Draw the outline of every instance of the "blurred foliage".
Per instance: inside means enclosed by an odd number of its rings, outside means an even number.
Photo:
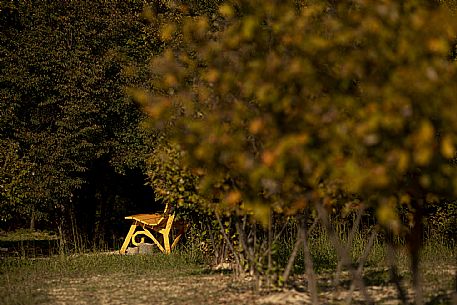
[[[296,214],[311,202],[322,201],[328,208],[343,203],[354,194],[377,209],[378,222],[398,233],[403,230],[396,208],[402,205],[411,213],[408,225],[414,227],[414,215],[428,203],[455,196],[457,181],[455,168],[451,161],[455,156],[457,113],[447,110],[455,108],[457,65],[447,57],[455,44],[457,22],[448,6],[429,1],[352,1],[341,3],[330,1],[234,1],[221,3],[218,15],[185,16],[177,23],[170,23],[161,27],[161,38],[167,40],[178,39],[183,42],[176,46],[171,45],[151,61],[152,82],[155,89],[150,93],[143,92],[141,103],[155,123],[154,128],[166,130],[169,138],[181,145],[188,168],[202,174],[198,188],[200,194],[215,203],[214,207],[237,213],[254,213],[261,222],[267,223],[270,209],[280,213]]]
[[[163,140],[156,144],[151,154],[147,160],[149,183],[155,192],[156,198],[165,202],[172,202],[175,208],[180,208],[184,210],[195,212],[199,207],[204,206],[205,200],[198,195],[197,187],[198,185],[198,176],[189,171],[182,161],[182,151],[176,146],[167,143]],[[185,215],[180,213],[181,217]]]

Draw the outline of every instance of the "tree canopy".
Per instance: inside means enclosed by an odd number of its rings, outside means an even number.
[[[308,206],[316,207],[318,211],[338,209],[343,206],[365,206],[375,209],[378,223],[388,232],[405,237],[411,254],[414,283],[417,284],[418,258],[422,240],[424,215],[430,206],[447,204],[456,199],[457,174],[455,166],[457,135],[456,92],[457,64],[455,57],[457,23],[451,2],[417,1],[269,1],[239,1],[222,2],[217,14],[187,16],[185,7],[181,8],[184,16],[161,26],[160,35],[163,40],[181,42],[168,45],[160,55],[153,58],[150,65],[153,90],[133,90],[132,94],[152,119],[154,128],[162,130],[180,153],[187,172],[199,178],[193,181],[195,189],[212,211],[224,211],[230,215],[252,215],[267,227],[271,225],[272,213],[299,216]]]
[[[322,185],[336,187],[348,193],[357,193],[379,205],[381,219],[389,213],[384,207],[420,199],[428,201],[445,196],[454,196],[456,178],[452,160],[455,156],[455,112],[447,111],[454,106],[456,62],[449,57],[456,35],[455,19],[449,9],[419,1],[406,3],[361,1],[339,4],[316,1],[278,3],[272,0],[261,4],[254,1],[241,1],[233,5],[227,3],[220,6],[219,17],[187,18],[179,24],[162,28],[162,36],[182,35],[183,44],[166,51],[151,63],[151,69],[156,76],[155,83],[165,94],[142,97],[148,113],[162,122],[156,126],[169,126],[166,121],[172,121],[172,136],[185,149],[187,159],[194,168],[204,172],[201,190],[218,188],[225,205],[234,206],[240,202],[260,213],[263,206],[292,211],[302,208],[310,198],[308,192],[321,196]]]
[[[87,172],[102,159],[118,173],[144,166],[147,143],[151,137],[137,125],[144,116],[135,104],[125,93],[123,88],[128,84],[141,84],[140,78],[127,71],[134,69],[131,63],[136,61],[140,66],[152,53],[160,51],[161,46],[153,29],[146,26],[142,17],[143,3],[139,1],[105,3],[100,1],[50,2],[10,1],[2,5],[0,44],[1,60],[0,89],[2,101],[0,105],[0,138],[2,150],[1,185],[1,216],[2,226],[8,224],[11,219],[38,218],[52,220],[45,216],[54,211],[61,212],[71,206],[78,189],[88,183]]]

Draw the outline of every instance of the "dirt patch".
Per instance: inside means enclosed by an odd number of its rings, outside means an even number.
[[[131,304],[187,304],[191,305],[204,304],[219,304],[232,305],[255,304],[261,305],[274,304],[313,304],[307,286],[307,275],[295,275],[287,288],[255,291],[256,281],[251,277],[237,278],[227,270],[225,265],[210,270],[200,265],[190,264],[180,256],[148,255],[119,256],[114,253],[77,255],[65,257],[26,259],[4,259],[0,264],[0,305],[29,305],[44,304],[57,305],[74,304],[78,305]],[[366,294],[376,304],[400,304],[398,293],[390,279],[389,270],[385,267],[366,267],[364,271],[365,294],[352,284],[349,272],[343,271],[339,277],[339,285],[335,285],[335,272],[330,270],[319,272],[318,277],[319,300],[321,304],[366,304]],[[455,281],[457,277],[457,268],[454,264],[437,263],[423,265],[424,294],[426,304],[457,304],[455,292]],[[400,270],[403,277],[404,289],[409,299],[413,299],[410,274],[404,270]]]
[[[50,304],[57,304],[61,305],[68,304],[82,305],[97,304],[134,304],[138,305],[149,304],[253,304],[257,296],[248,286],[242,287],[234,282],[233,278],[224,274],[210,275],[176,276],[170,274],[166,276],[156,274],[146,275],[134,275],[115,274],[108,276],[96,276],[76,278],[65,278],[48,282],[48,293]]]
[[[228,305],[257,304],[261,305],[278,304],[296,305],[301,304],[312,304],[311,298],[308,292],[302,288],[298,287],[294,289],[282,289],[268,292],[264,291],[253,291],[253,279],[239,280],[230,275],[220,274],[198,275],[175,275],[171,272],[167,274],[154,274],[146,275],[124,274],[98,275],[86,277],[53,279],[47,283],[49,288],[47,292],[49,304],[57,305],[122,304],[134,304],[138,305],[155,304],[224,304]],[[365,296],[357,289],[351,294],[348,289],[342,288],[338,290],[320,287],[319,300],[322,304],[340,304],[348,301],[352,304],[366,304]],[[376,304],[400,304],[395,288],[392,284],[367,286],[366,292]],[[428,304],[452,304],[452,289],[436,293],[428,298]],[[413,294],[411,289],[407,288],[407,292],[412,300]],[[430,290],[427,286],[425,290]]]

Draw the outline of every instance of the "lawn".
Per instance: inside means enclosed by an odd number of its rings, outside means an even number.
[[[6,257],[0,259],[0,305],[65,304],[238,304],[311,304],[310,297],[306,290],[306,275],[295,274],[292,285],[285,288],[255,291],[255,280],[248,276],[241,279],[228,272],[215,271],[190,259],[187,254],[178,251],[168,256],[158,253],[147,255],[129,255],[123,256],[112,253],[96,253],[73,255],[28,258],[20,257]],[[454,290],[457,270],[455,248],[435,245],[424,247],[423,258],[424,292],[427,304],[452,304],[452,294]],[[389,272],[382,260],[374,264],[373,262],[365,268],[364,279],[368,292],[377,304],[399,304],[393,284],[389,280]],[[324,304],[341,304],[348,297],[349,277],[347,272],[342,272],[340,289],[336,289],[331,285],[334,272],[331,268],[319,268],[319,285],[320,301]],[[405,279],[405,283],[409,284],[408,261],[400,254],[398,261],[401,273]],[[362,295],[356,290],[351,303],[364,304]],[[406,291],[412,293],[407,284]]]
[[[248,285],[243,285],[243,281],[236,281],[230,276],[220,273],[212,273],[203,267],[187,262],[183,256],[177,255],[166,256],[161,254],[126,256],[99,253],[69,256],[31,259],[15,258],[6,258],[1,260],[0,304],[10,305],[19,304],[174,304],[208,304],[212,303],[227,304],[251,304],[254,294]]]

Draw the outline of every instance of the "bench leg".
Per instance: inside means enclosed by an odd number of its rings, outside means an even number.
[[[183,234],[179,234],[175,239],[173,242],[172,246],[171,244],[171,249],[174,249],[177,244],[179,241],[182,235]]]
[[[179,229],[178,234],[173,242],[173,244],[171,246],[171,250],[173,250],[186,230],[187,229],[187,225],[182,225]]]
[[[169,236],[169,232],[166,232],[163,236],[164,241],[165,251],[166,254],[170,254],[171,253],[170,244]]]
[[[120,250],[120,254],[125,254],[127,248],[131,240],[133,234],[137,226],[136,224],[132,224],[126,237],[122,246]]]
[[[175,218],[174,214],[172,215],[170,215],[167,221],[166,227],[165,230],[162,231],[164,242],[165,252],[166,254],[170,254],[171,253],[170,242],[170,232],[172,228],[174,219]]]

